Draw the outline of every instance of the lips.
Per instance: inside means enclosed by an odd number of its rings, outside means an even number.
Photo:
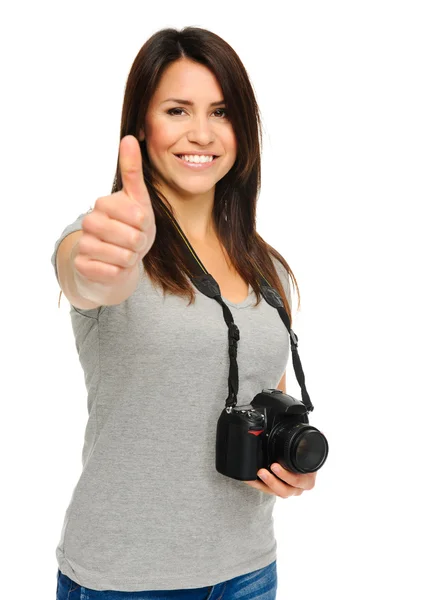
[[[201,155],[208,156],[214,156],[212,157],[217,158],[220,156],[218,155],[209,154],[203,153],[179,153],[174,155],[180,158],[182,156],[203,156]]]
[[[201,163],[202,162],[187,161],[181,158],[182,155],[173,154],[175,157],[183,167],[188,169],[192,171],[198,171],[206,170],[213,167],[217,160],[219,156],[211,155],[215,157],[210,161],[208,161]]]

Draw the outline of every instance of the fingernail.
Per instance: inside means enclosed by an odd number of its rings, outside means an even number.
[[[276,473],[277,474],[281,473],[281,467],[278,465],[272,465],[271,467],[272,471]]]

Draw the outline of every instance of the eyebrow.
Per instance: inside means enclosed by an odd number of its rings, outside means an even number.
[[[172,101],[181,104],[190,105],[188,106],[193,106],[194,104],[192,101],[183,99],[173,98],[169,98],[165,100],[160,104],[163,104],[170,101]],[[223,100],[215,102],[211,103],[210,102],[210,106],[215,106],[223,104],[225,104],[225,100]]]

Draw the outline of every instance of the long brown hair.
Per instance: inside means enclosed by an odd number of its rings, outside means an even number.
[[[132,65],[126,84],[121,119],[120,140],[127,135],[133,135],[138,139],[150,101],[166,67],[178,59],[187,58],[204,65],[212,71],[220,85],[237,142],[237,158],[232,168],[216,185],[213,210],[213,217],[217,236],[226,250],[235,269],[256,293],[256,306],[261,301],[256,265],[270,284],[278,290],[284,302],[286,310],[292,320],[290,306],[270,255],[279,260],[287,271],[300,297],[298,285],[289,265],[279,253],[262,239],[256,230],[256,206],[260,186],[261,166],[262,126],[258,107],[253,89],[244,66],[233,48],[219,36],[208,30],[195,27],[186,27],[180,30],[168,28],[156,32],[147,40],[138,53]],[[166,210],[174,217],[173,210],[167,198],[163,204],[161,192],[156,189],[154,172],[147,153],[145,139],[139,144],[142,154],[144,179],[152,202],[157,233],[154,243],[143,259],[144,268],[152,281],[171,293],[189,298],[190,304],[195,301],[195,288],[187,275],[190,271],[183,254],[182,241]],[[111,194],[122,189],[119,159]]]

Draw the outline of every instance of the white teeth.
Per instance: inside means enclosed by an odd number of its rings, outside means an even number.
[[[188,162],[201,163],[210,162],[214,159],[212,155],[180,155],[180,158]]]

